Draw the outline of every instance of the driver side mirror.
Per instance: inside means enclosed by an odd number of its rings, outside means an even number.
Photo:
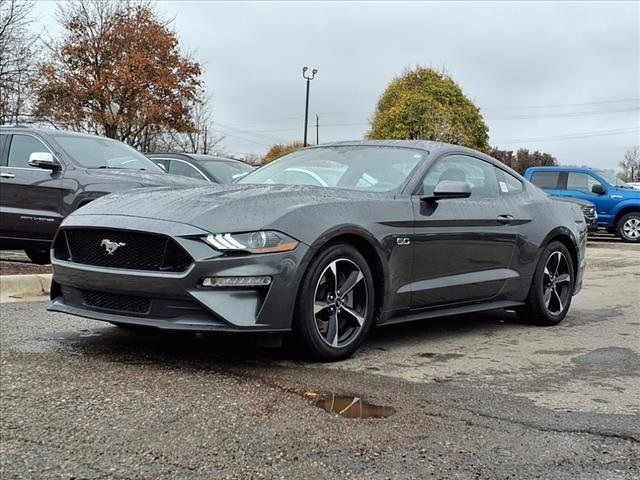
[[[463,181],[442,180],[438,183],[434,189],[433,194],[434,195],[422,197],[421,199],[435,201],[443,199],[461,199],[470,197],[471,191],[469,184]]]
[[[59,169],[60,165],[56,163],[52,154],[48,152],[32,152],[29,156],[28,164],[33,167],[41,168],[50,170],[54,171]]]
[[[591,189],[592,193],[599,195],[604,195],[606,192],[606,190],[603,185],[599,184],[594,184]]]

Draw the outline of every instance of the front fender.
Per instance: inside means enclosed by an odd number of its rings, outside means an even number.
[[[369,254],[374,251],[376,265],[372,267],[375,276],[375,269],[380,269],[379,276],[376,280],[382,287],[379,292],[382,296],[381,306],[389,305],[389,300],[391,293],[389,278],[389,272],[388,249],[383,245],[369,232],[365,229],[356,225],[348,224],[342,224],[330,228],[321,234],[311,245],[300,264],[297,281],[299,285],[302,281],[302,278],[312,260],[323,247],[335,240],[341,240],[353,244],[355,243],[356,248],[364,246],[370,252],[362,252],[367,260],[371,261]]]
[[[629,199],[623,200],[616,205],[612,212],[612,219],[615,219],[617,221],[620,212],[629,208],[634,209],[640,210],[640,199]]]

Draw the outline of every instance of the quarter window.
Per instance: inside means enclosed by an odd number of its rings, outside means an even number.
[[[531,178],[531,183],[542,189],[560,189],[560,172],[556,171],[535,171]]]
[[[482,160],[464,155],[450,155],[441,159],[428,171],[423,180],[422,191],[422,195],[432,195],[437,184],[443,180],[464,181],[470,186],[472,198],[491,197],[497,197],[499,194],[498,183],[496,175],[496,168],[492,165]]]
[[[8,166],[15,167],[30,168],[28,162],[30,154],[36,152],[49,152],[49,149],[40,141],[34,137],[28,135],[14,134],[12,137],[8,159]]]
[[[587,194],[592,194],[594,190],[592,190],[595,185],[600,185],[604,187],[601,182],[600,182],[590,175],[585,173],[577,172],[569,172],[567,179],[567,190],[578,191]]]

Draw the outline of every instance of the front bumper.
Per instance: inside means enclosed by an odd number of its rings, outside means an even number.
[[[140,231],[170,236],[187,251],[194,261],[186,271],[178,273],[107,268],[75,263],[53,257],[53,282],[48,310],[57,311],[108,322],[149,326],[173,330],[273,332],[290,330],[295,299],[302,269],[299,268],[309,248],[301,242],[295,250],[281,253],[254,255],[226,255],[213,249],[197,238],[208,233],[190,225],[144,218],[104,215],[78,215],[67,218],[62,228],[82,227]],[[271,276],[269,287],[231,288],[227,287],[211,288],[201,286],[202,278],[212,276]],[[98,298],[99,303],[87,299]]]

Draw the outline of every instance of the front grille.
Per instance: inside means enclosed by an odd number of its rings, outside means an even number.
[[[182,247],[169,237],[161,235],[123,230],[101,229],[66,229],[61,232],[54,248],[56,258],[70,261],[75,263],[114,268],[154,271],[181,272],[186,270],[193,260]]]
[[[148,313],[152,299],[143,297],[124,295],[118,295],[90,290],[80,289],[84,305],[91,307],[114,311],[134,313]]]

